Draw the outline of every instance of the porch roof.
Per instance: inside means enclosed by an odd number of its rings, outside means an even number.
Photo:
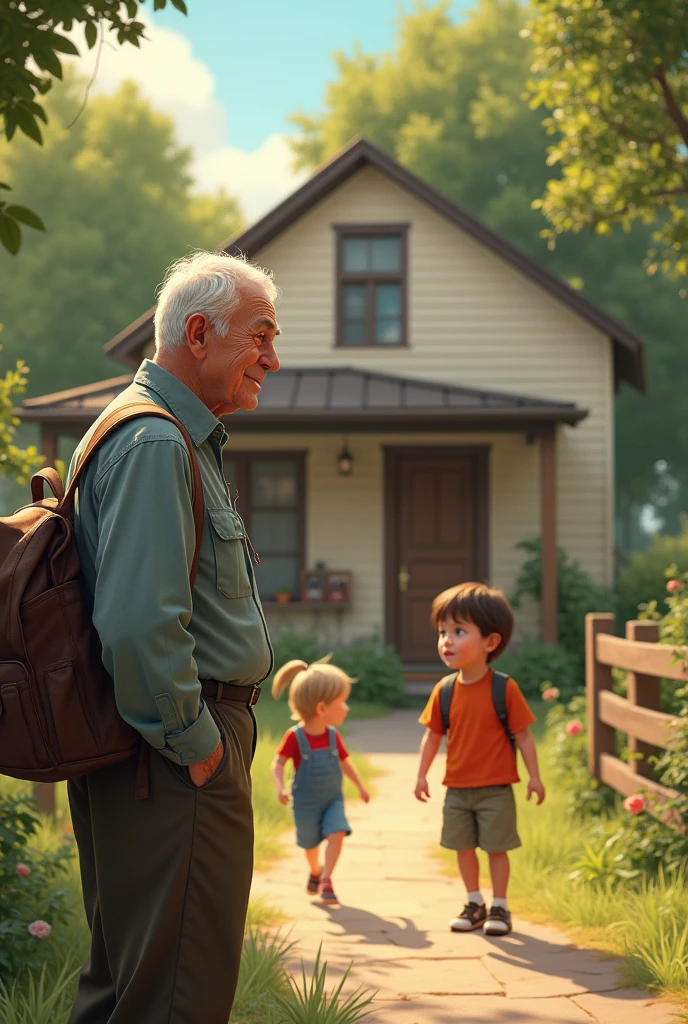
[[[231,431],[253,432],[276,429],[333,431],[406,430],[513,430],[537,433],[559,423],[575,425],[587,416],[588,412],[571,403],[475,388],[441,384],[424,380],[344,367],[320,367],[316,368],[286,368],[265,378],[258,408],[250,414],[240,411],[231,417]],[[83,431],[132,380],[134,375],[126,375],[92,384],[24,401],[18,415],[25,421]]]

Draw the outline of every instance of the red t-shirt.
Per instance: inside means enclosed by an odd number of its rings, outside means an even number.
[[[294,771],[298,771],[301,761],[301,755],[296,735],[293,730],[289,730],[285,735],[279,747],[275,755],[294,760]],[[311,749],[327,749],[329,745],[329,737],[327,729],[323,734],[312,734],[303,730]],[[340,735],[336,731],[336,742],[340,761],[344,761],[349,755]]]

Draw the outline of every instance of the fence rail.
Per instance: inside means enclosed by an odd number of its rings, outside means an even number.
[[[688,682],[688,663],[686,658],[676,661],[676,655],[682,653],[688,656],[688,650],[658,644],[658,625],[652,622],[632,621],[626,623],[626,638],[614,636],[615,616],[609,613],[595,613],[586,615],[586,677],[589,745],[588,750],[589,769],[593,775],[625,796],[631,795],[641,789],[653,795],[656,812],[661,815],[661,805],[679,794],[654,780],[650,757],[657,754],[659,749],[670,749],[676,738],[673,716],[660,712],[660,687],[662,678]],[[636,755],[627,764],[616,756],[616,730],[626,734],[631,753]],[[613,666],[627,671],[627,698],[613,692]]]

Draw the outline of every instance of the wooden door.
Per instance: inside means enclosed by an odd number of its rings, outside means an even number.
[[[485,578],[487,517],[486,449],[451,449],[445,451],[434,449],[408,451],[388,450],[387,527],[388,531],[387,614],[388,637],[397,647],[404,663],[433,663],[437,661],[436,634],[430,623],[430,611],[433,598],[444,589],[463,581]]]

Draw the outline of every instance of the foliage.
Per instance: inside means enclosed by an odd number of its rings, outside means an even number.
[[[391,53],[335,55],[336,79],[327,86],[321,113],[296,115],[293,120],[302,133],[293,145],[299,165],[314,168],[357,134],[367,137],[517,246],[647,340],[648,393],[644,396],[623,385],[616,398],[616,470],[619,543],[623,553],[633,549],[644,536],[638,521],[644,506],[651,505],[668,530],[674,529],[688,481],[688,392],[679,383],[688,378],[688,338],[685,308],[674,283],[662,275],[648,277],[641,264],[651,243],[651,228],[637,220],[628,234],[618,228],[605,237],[588,230],[562,236],[552,252],[540,233],[548,224],[541,212],[530,208],[557,170],[546,168],[548,139],[537,112],[522,98],[534,58],[532,39],[519,37],[527,16],[527,6],[506,0],[478,0],[459,25],[452,23],[449,4],[419,5],[399,16],[396,44]]]
[[[334,653],[333,662],[353,678],[357,680],[353,690],[353,696],[358,701],[367,701],[395,706],[401,703],[405,694],[405,681],[400,658],[394,645],[383,645],[378,636],[373,636],[369,640],[339,648]]]
[[[272,934],[250,928],[244,940],[241,957],[241,966],[236,994],[230,1020],[247,1024],[254,1021],[258,1024],[280,1024],[275,998],[277,994],[284,995],[288,990],[287,974],[285,970],[285,960],[294,945],[278,932]]]
[[[0,796],[0,977],[7,979],[15,977],[22,968],[37,969],[52,955],[54,945],[60,941],[52,934],[42,938],[33,936],[28,929],[33,922],[42,921],[53,927],[66,921],[69,915],[69,893],[57,885],[72,858],[71,849],[59,843],[44,849],[38,849],[33,841],[40,823],[36,815],[34,802],[25,796]]]
[[[114,96],[93,96],[83,115],[70,130],[64,128],[78,107],[83,84],[68,75],[64,84],[55,88],[46,102],[51,120],[45,132],[43,151],[22,137],[0,148],[0,168],[20,181],[28,202],[50,211],[50,235],[27,237],[19,260],[0,252],[0,305],[8,338],[4,353],[15,360],[31,352],[31,393],[38,394],[86,384],[119,372],[102,352],[105,343],[152,304],[154,292],[169,262],[193,247],[212,249],[241,224],[237,202],[221,193],[213,197],[193,195],[190,173],[191,153],[176,143],[172,119],[155,112],[132,83],[124,83]]]
[[[585,646],[584,623],[586,613],[596,611],[614,611],[616,598],[610,589],[594,582],[575,560],[570,559],[565,550],[558,548],[558,644],[570,657],[576,681],[583,686],[584,678]],[[516,581],[512,600],[514,607],[518,609],[526,595],[541,602],[541,542],[539,538],[522,540],[517,546],[528,554]]]
[[[317,637],[309,633],[302,633],[286,629],[273,640],[274,662],[274,673],[290,660],[301,660],[309,664],[323,657],[326,652]]]
[[[559,645],[553,645],[538,641],[527,641],[513,654],[504,655],[495,666],[515,679],[526,697],[539,697],[543,688],[548,684],[556,687],[565,698],[570,698],[581,685],[581,679],[576,676],[570,655]]]
[[[614,792],[592,776],[588,769],[587,749],[588,745],[586,701],[585,696],[579,695],[568,701],[555,701],[547,713],[549,764],[553,778],[565,796],[568,813],[578,818],[596,818],[609,812],[614,806]],[[581,731],[571,736],[566,727],[569,722],[578,722],[581,727]]]
[[[619,618],[621,622],[638,618],[640,605],[654,602],[659,609],[664,609],[664,601],[667,597],[666,584],[667,580],[666,567],[675,563],[680,571],[688,571],[688,516],[682,516],[681,533],[676,536],[655,536],[648,550],[632,552],[616,583]]]
[[[650,274],[659,269],[688,277],[688,153],[688,2],[677,0],[536,0],[535,17],[524,31],[534,44],[533,79],[530,84],[534,108],[543,105],[552,111],[544,123],[549,134],[557,137],[549,152],[549,165],[562,165],[563,175],[549,182],[543,198],[538,203],[552,224],[549,237],[591,225],[600,233],[609,232],[614,221],[627,228],[636,220],[655,224],[656,246],[648,252]]]
[[[73,1000],[73,987],[80,968],[75,968],[70,957],[64,964],[55,977],[51,977],[45,963],[38,975],[29,975],[27,979],[15,979],[8,988],[0,979],[0,1019],[3,1024],[66,1024]]]
[[[307,981],[305,967],[302,960],[302,981],[300,986],[290,977],[290,993],[286,996],[277,995],[276,1001],[283,1015],[283,1020],[292,1024],[355,1024],[369,1017],[374,994],[368,995],[361,986],[345,999],[342,998],[342,990],[348,978],[352,964],[346,971],[329,996],[326,991],[327,975],[327,961],[321,961],[321,946],[317,953],[310,982]]]
[[[115,37],[119,45],[130,44],[138,47],[144,36],[145,24],[136,18],[143,0],[38,0],[25,0],[6,5],[0,13],[0,116],[8,143],[18,130],[40,146],[43,142],[42,124],[48,123],[48,112],[39,100],[49,92],[54,80],[63,79],[62,55],[80,56],[74,42],[67,35],[76,25],[83,26],[85,40],[89,49],[104,45],[108,33],[107,45],[112,45],[111,38]],[[44,231],[43,221],[26,207],[0,203],[0,241],[10,253],[15,254],[21,245],[21,224]],[[186,15],[185,0],[170,0],[172,6]],[[168,0],[153,0],[154,10],[165,9]],[[0,189],[10,189],[6,183],[0,181]]]
[[[7,371],[4,377],[0,377],[0,475],[12,478],[21,484],[25,483],[32,469],[40,465],[42,460],[34,446],[23,449],[14,444],[14,436],[20,421],[13,415],[13,409],[16,404],[15,399],[25,393],[28,377],[29,369],[22,361],[18,361],[15,368]]]

